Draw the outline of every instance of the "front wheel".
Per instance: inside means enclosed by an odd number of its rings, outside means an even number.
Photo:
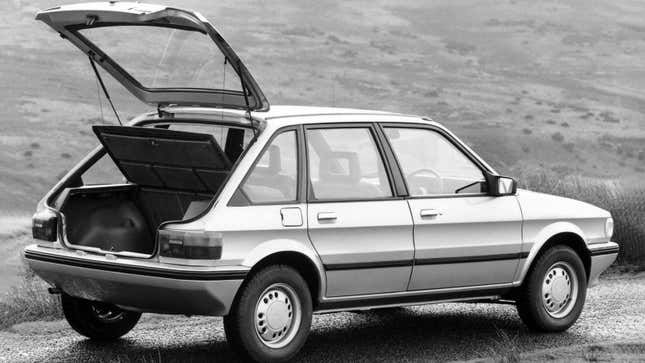
[[[111,340],[116,339],[128,333],[137,323],[141,317],[141,313],[124,310],[110,304],[82,299],[63,294],[61,297],[62,308],[65,318],[73,329],[82,335],[95,340]]]
[[[571,248],[564,246],[557,246],[549,249],[537,259],[531,268],[519,292],[517,302],[517,310],[524,323],[531,329],[546,332],[559,332],[568,329],[578,318],[583,308],[586,296],[587,282],[584,266],[579,256]]]
[[[224,326],[227,340],[233,349],[244,359],[259,362],[280,362],[289,360],[297,354],[304,344],[309,332],[312,316],[312,305],[311,296],[306,282],[297,271],[288,266],[277,265],[267,267],[255,273],[242,289],[228,315],[224,317]]]

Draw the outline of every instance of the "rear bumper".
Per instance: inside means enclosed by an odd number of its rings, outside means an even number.
[[[143,260],[120,258],[108,258],[104,256],[86,254],[59,248],[49,248],[36,245],[32,245],[25,248],[24,256],[30,267],[43,279],[63,292],[76,297],[115,304],[126,309],[147,312],[167,313],[193,315],[211,315],[220,316],[228,314],[234,298],[249,269],[243,266],[209,267],[181,266],[161,263],[150,260]]]
[[[591,259],[591,263],[588,286],[591,287],[597,284],[600,274],[608,268],[617,258],[619,250],[619,245],[614,242],[609,242],[605,243],[588,245],[590,251]]]

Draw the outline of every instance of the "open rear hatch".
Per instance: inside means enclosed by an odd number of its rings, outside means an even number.
[[[158,106],[176,105],[204,106],[250,110],[267,110],[269,105],[264,95],[249,72],[229,45],[203,16],[196,12],[158,5],[111,1],[99,3],[87,3],[55,7],[38,13],[36,19],[46,23],[86,54],[110,74],[141,101]],[[232,73],[226,74],[227,69],[232,69]]]
[[[132,254],[152,256],[156,249],[155,235],[160,225],[165,222],[186,220],[197,216],[207,208],[214,196],[224,184],[231,170],[232,163],[211,134],[205,134],[154,128],[109,126],[94,126],[93,130],[116,165],[130,183],[123,185],[69,188],[60,209],[64,217],[66,244],[70,247],[103,253]]]

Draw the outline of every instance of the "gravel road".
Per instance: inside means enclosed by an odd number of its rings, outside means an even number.
[[[310,337],[299,359],[304,362],[353,361],[443,361],[476,359],[510,351],[524,353],[538,350],[561,349],[566,346],[622,342],[645,342],[645,273],[626,275],[611,275],[602,279],[600,284],[589,291],[585,308],[578,322],[564,334],[537,334],[528,332],[517,316],[514,306],[487,304],[442,304],[402,309],[385,313],[340,313],[315,316]],[[79,337],[63,321],[26,323],[16,325],[0,333],[0,361],[114,361],[118,362],[141,361],[151,362],[188,361],[211,361],[224,362],[235,360],[226,344],[220,318],[194,318],[151,315],[144,317],[137,327],[119,342],[105,344],[94,343]]]

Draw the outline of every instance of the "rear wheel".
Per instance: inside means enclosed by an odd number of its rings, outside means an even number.
[[[309,332],[312,315],[312,305],[311,296],[306,282],[296,270],[288,266],[278,265],[266,267],[254,274],[241,290],[229,314],[224,317],[224,326],[227,339],[232,348],[244,359],[253,361],[270,362],[277,362],[286,361],[294,357],[300,350],[304,344]]]
[[[95,340],[109,340],[116,339],[126,334],[136,325],[140,318],[141,313],[124,310],[110,304],[82,299],[63,294],[61,297],[62,308],[65,318],[73,329],[82,335]]]
[[[549,249],[537,259],[531,268],[519,292],[517,302],[517,310],[524,323],[531,329],[547,332],[557,332],[566,330],[577,320],[583,308],[586,296],[587,282],[584,266],[579,256],[571,248],[564,246],[557,246]]]

